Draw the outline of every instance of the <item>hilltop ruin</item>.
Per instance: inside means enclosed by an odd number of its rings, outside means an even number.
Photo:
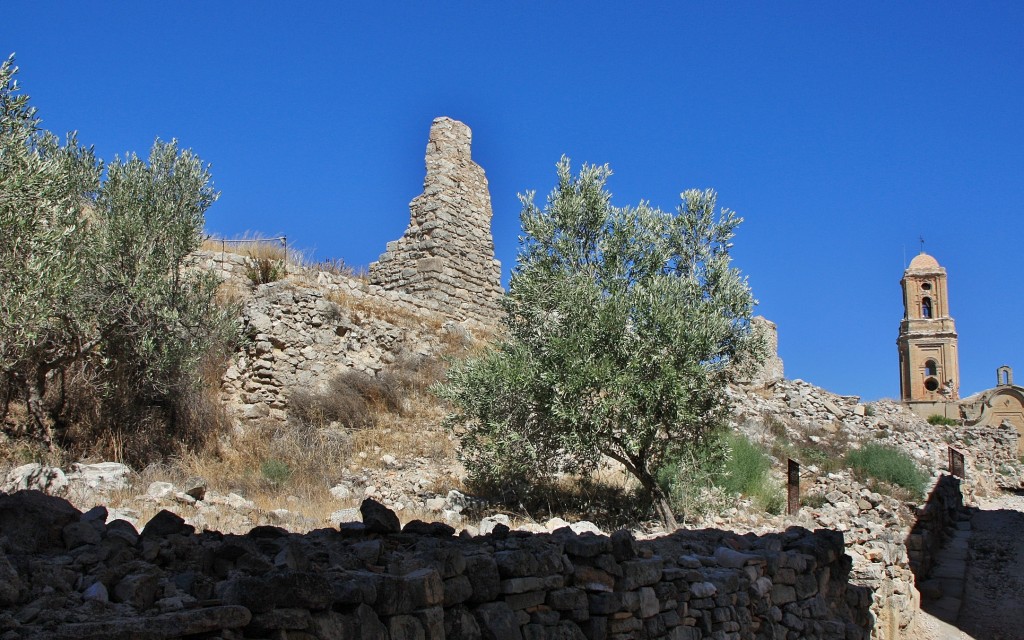
[[[492,212],[487,181],[483,169],[471,159],[471,130],[465,124],[447,117],[439,117],[433,121],[426,150],[426,171],[423,193],[410,202],[411,221],[402,238],[388,243],[386,250],[369,268],[370,282],[387,290],[397,290],[419,298],[436,301],[443,310],[459,319],[469,318],[492,323],[500,314],[500,299],[503,292],[500,282],[500,263],[495,258],[493,238],[490,227]]]

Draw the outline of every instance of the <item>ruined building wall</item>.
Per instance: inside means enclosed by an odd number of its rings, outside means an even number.
[[[442,116],[433,121],[426,152],[426,174],[423,193],[410,202],[410,223],[403,237],[388,244],[385,253],[369,267],[370,282],[389,290],[396,290],[422,299],[436,301],[441,309],[456,319],[469,318],[491,323],[500,317],[500,263],[494,258],[494,245],[490,227],[492,212],[489,192],[484,170],[471,159],[471,131],[465,124]]]

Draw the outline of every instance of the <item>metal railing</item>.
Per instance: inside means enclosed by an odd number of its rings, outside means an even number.
[[[278,237],[264,238],[236,239],[217,238],[212,236],[207,236],[206,241],[211,242],[220,242],[222,254],[226,253],[226,247],[228,243],[243,244],[247,243],[254,244],[264,243],[274,241],[279,242],[284,254],[283,262],[287,263],[288,257],[288,252],[287,237],[283,235]]]

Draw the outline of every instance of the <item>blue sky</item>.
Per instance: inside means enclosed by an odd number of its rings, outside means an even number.
[[[302,7],[262,2],[89,3],[5,2],[0,51],[17,53],[21,83],[51,131],[74,130],[105,159],[131,150],[145,156],[155,137],[176,138],[210,163],[221,198],[208,213],[208,230],[230,236],[250,231],[284,235],[319,258],[341,257],[354,266],[371,262],[408,224],[408,201],[421,191],[426,136],[433,117],[445,115],[464,121],[474,130],[474,158],[488,173],[494,210],[493,233],[506,280],[517,250],[519,191],[550,192],[559,156],[612,166],[611,189],[618,205],[644,200],[673,209],[683,189],[715,187],[720,203],[746,217],[735,243],[735,263],[748,275],[763,314],[777,323],[787,373],[838,392],[872,399],[898,395],[896,336],[902,313],[899,279],[924,235],[927,250],[949,271],[951,307],[960,335],[962,393],[994,385],[996,366],[1010,363],[1024,380],[1019,209],[1024,197],[1024,3],[882,2],[731,2],[727,3],[477,2],[304,3]]]

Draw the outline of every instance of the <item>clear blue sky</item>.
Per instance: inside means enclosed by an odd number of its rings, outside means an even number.
[[[1020,235],[1024,177],[1024,3],[940,2],[705,2],[473,2],[302,3],[226,2],[126,3],[6,2],[0,27],[0,50],[17,53],[21,83],[51,131],[74,130],[105,159],[132,150],[144,156],[155,137],[177,138],[209,162],[222,197],[208,213],[208,230],[229,236],[247,231],[287,234],[296,246],[365,266],[404,231],[409,200],[421,191],[425,140],[432,119],[443,114],[466,122],[474,131],[474,156],[488,174],[494,209],[493,233],[506,280],[517,250],[519,191],[549,192],[559,156],[612,166],[611,188],[619,205],[645,200],[673,209],[683,188],[714,187],[721,203],[746,217],[735,244],[736,264],[748,275],[763,314],[778,323],[787,375],[869,399],[898,395],[896,337],[902,310],[899,279],[923,234],[927,251],[949,270],[952,313],[959,332],[963,393],[994,385],[996,366],[1010,363],[1024,380]]]

